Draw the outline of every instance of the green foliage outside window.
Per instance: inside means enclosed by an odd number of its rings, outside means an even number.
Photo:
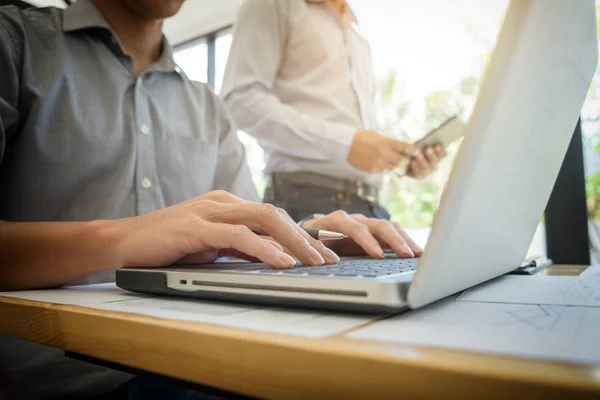
[[[457,115],[466,120],[466,115],[472,106],[479,84],[479,77],[470,76],[460,81],[455,90],[446,90],[431,92],[422,103],[399,99],[403,91],[395,72],[390,72],[388,76],[379,82],[380,100],[378,116],[383,133],[399,140],[414,142],[430,130],[438,126],[451,116]],[[399,177],[393,174],[386,178],[381,197],[381,202],[392,215],[392,219],[402,223],[404,227],[411,228],[430,226],[438,206],[443,188],[448,176],[459,146],[455,144],[448,149],[448,157],[442,161],[435,172],[423,180],[417,180],[407,177]],[[414,124],[417,115],[422,115],[421,120]]]
[[[589,159],[587,161],[588,166],[593,165],[594,157],[597,161],[600,157],[600,89],[599,85],[600,81],[600,68],[598,68],[584,104],[581,118],[582,122],[583,140],[585,154]],[[589,219],[595,221],[600,220],[600,170],[597,168],[588,168],[597,170],[587,171],[586,180],[586,192],[587,198]],[[596,5],[596,9],[598,33],[600,39],[600,6]]]

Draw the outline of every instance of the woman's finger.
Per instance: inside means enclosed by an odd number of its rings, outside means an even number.
[[[435,169],[440,160],[440,159],[437,154],[433,147],[430,147],[425,150],[425,157],[429,165],[429,169],[430,171]]]

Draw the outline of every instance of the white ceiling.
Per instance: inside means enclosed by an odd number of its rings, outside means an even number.
[[[172,45],[178,44],[195,38],[214,31],[231,24],[234,22],[237,11],[243,0],[186,0],[177,15],[165,21],[164,31]],[[28,2],[40,7],[51,6],[64,7],[65,3],[61,0],[25,0]]]

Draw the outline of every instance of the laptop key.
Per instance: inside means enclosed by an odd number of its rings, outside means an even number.
[[[318,268],[311,269],[313,268],[303,271],[307,273],[325,272],[329,274],[330,272],[331,274],[331,270],[328,269]]]

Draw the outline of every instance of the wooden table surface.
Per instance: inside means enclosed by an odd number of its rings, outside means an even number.
[[[311,339],[257,332],[200,323],[168,320],[132,314],[96,310],[78,306],[61,305],[0,297],[0,333],[9,334],[74,352],[175,378],[261,398],[282,399],[352,399],[399,398],[414,399],[463,397],[493,399],[522,398],[600,398],[600,365],[593,367],[554,362],[546,362],[382,342],[347,339],[342,334],[324,339]],[[547,272],[551,274],[578,274],[583,268],[558,266]]]

